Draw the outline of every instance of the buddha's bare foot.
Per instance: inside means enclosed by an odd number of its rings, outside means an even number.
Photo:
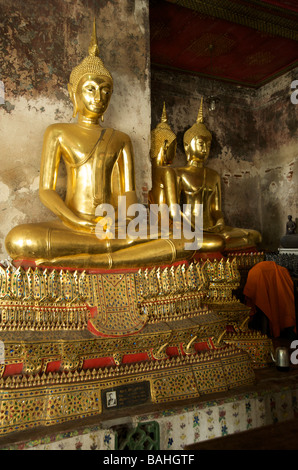
[[[106,253],[107,254],[96,254],[92,255],[88,254],[81,254],[58,257],[50,259],[46,259],[40,258],[35,261],[37,266],[45,266],[61,268],[76,268],[80,269],[97,268],[110,268],[112,265],[112,260],[110,255]]]

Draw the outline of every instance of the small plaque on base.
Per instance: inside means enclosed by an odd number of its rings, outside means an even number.
[[[144,381],[136,383],[124,385],[103,390],[101,391],[102,405],[104,410],[116,409],[138,405],[146,403],[151,403],[150,381]]]

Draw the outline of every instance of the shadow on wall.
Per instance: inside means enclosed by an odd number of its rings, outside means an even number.
[[[284,227],[286,222],[283,221],[283,211],[281,205],[279,201],[273,201],[269,199],[268,201],[263,203],[262,214],[262,221],[263,225],[262,236],[263,236],[262,247],[264,250],[275,251],[280,247],[280,239],[285,233],[285,229]]]

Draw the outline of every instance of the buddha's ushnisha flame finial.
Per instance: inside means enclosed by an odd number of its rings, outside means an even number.
[[[96,27],[96,19],[94,18],[93,24],[93,28],[91,38],[89,47],[88,52],[89,52],[89,56],[95,56],[99,57],[99,50],[97,38]]]
[[[202,96],[198,115],[196,121],[185,133],[183,138],[184,144],[189,145],[191,141],[194,137],[201,137],[208,138],[211,142],[212,137],[211,133],[209,131],[206,127],[204,123],[203,112],[203,98]]]
[[[166,111],[165,102],[163,104],[162,116],[161,117],[161,122],[166,123],[167,123],[167,115]]]
[[[203,115],[203,98],[202,96],[200,106],[196,122],[198,123],[202,123],[204,122]]]
[[[88,55],[79,65],[75,67],[71,73],[70,78],[70,84],[72,87],[73,92],[76,92],[78,84],[81,79],[84,75],[94,75],[102,77],[107,77],[112,83],[113,81],[111,74],[104,65],[99,55],[99,49],[97,40],[96,27],[96,22],[94,18],[92,33],[91,39],[88,51]]]

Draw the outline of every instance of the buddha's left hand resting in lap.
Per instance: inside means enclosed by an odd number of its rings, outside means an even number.
[[[117,219],[115,236],[111,239],[107,238],[100,239],[94,231],[99,219],[96,215],[96,208],[102,204],[109,204],[116,208],[119,196],[126,196],[126,207],[136,202],[133,149],[130,138],[122,132],[109,128],[102,128],[100,122],[109,104],[113,89],[113,81],[109,72],[104,66],[99,56],[94,22],[94,28],[88,56],[71,72],[68,88],[74,108],[74,116],[78,115],[77,123],[50,125],[45,133],[42,155],[39,195],[42,202],[57,216],[57,220],[50,222],[20,225],[12,229],[7,236],[5,242],[7,251],[14,260],[19,259],[35,260],[36,265],[61,266],[82,268],[95,267],[107,267],[140,266],[167,263],[191,257],[193,252],[184,250],[185,239],[148,239],[125,237],[117,237]],[[62,158],[65,164],[67,173],[66,197],[63,201],[56,190],[56,184],[59,166]]]

